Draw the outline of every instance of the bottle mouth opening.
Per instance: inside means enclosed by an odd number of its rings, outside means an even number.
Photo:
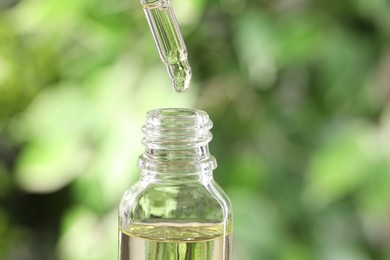
[[[146,123],[142,129],[145,135],[141,142],[145,145],[145,152],[139,159],[138,166],[143,169],[156,170],[163,172],[175,171],[179,170],[183,172],[195,172],[212,169],[216,167],[215,159],[210,154],[208,148],[208,144],[212,138],[211,130],[212,124],[207,113],[203,111],[199,110],[184,108],[165,108],[148,111],[146,118]]]
[[[163,149],[172,150],[187,149],[206,145],[212,139],[212,135],[210,131],[212,127],[212,123],[207,113],[203,111],[199,110],[184,108],[165,108],[152,110],[147,113],[147,117],[146,124],[143,126],[142,130],[145,136],[142,140],[143,144],[148,148],[155,149]]]
[[[152,127],[162,129],[178,129],[193,128],[197,129],[202,128],[206,128],[209,130],[212,126],[212,124],[207,113],[201,110],[192,109],[186,108],[164,108],[160,109],[155,109],[148,112],[146,116],[147,120],[145,127]]]

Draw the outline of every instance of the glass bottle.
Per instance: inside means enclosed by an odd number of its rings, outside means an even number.
[[[209,153],[208,144],[212,138],[210,131],[212,123],[207,114],[199,110],[173,108],[152,110],[147,113],[147,120],[143,130],[145,136],[142,141],[145,147],[145,153],[139,157],[138,165],[141,170],[141,177],[123,196],[119,210],[119,260],[230,260],[232,244],[232,214],[230,202],[226,195],[213,179],[212,173],[216,166],[216,159]]]

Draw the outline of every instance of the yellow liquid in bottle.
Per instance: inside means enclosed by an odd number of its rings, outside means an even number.
[[[185,224],[159,223],[157,224],[140,224],[130,226],[128,230],[124,231],[120,230],[119,233],[120,246],[119,251],[119,259],[122,260],[231,260],[231,248],[232,244],[231,234],[224,234],[222,228],[222,224],[209,224],[199,223]]]

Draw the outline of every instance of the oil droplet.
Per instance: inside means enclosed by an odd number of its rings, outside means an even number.
[[[172,64],[168,64],[167,66],[168,72],[172,81],[172,84],[174,88],[177,93],[182,93],[186,91],[189,88],[190,82],[192,75],[192,71],[190,66],[188,60],[184,60],[182,61],[177,62],[179,63]]]

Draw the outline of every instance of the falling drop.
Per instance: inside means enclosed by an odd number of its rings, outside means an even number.
[[[168,72],[172,81],[172,84],[176,92],[181,93],[185,92],[189,87],[191,78],[192,76],[192,71],[187,59],[179,62],[175,64],[171,64],[167,65]]]

